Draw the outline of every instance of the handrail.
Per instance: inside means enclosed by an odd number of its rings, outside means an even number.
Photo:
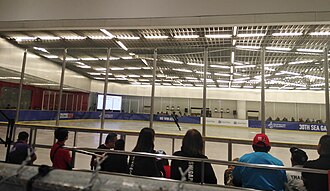
[[[253,164],[240,162],[211,159],[188,157],[187,157],[168,155],[150,153],[142,152],[135,152],[123,151],[113,150],[101,149],[97,149],[82,147],[69,147],[65,146],[64,148],[71,151],[75,151],[83,154],[101,156],[94,153],[100,152],[112,154],[126,155],[133,156],[139,156],[143,157],[158,158],[174,160],[180,160],[196,162],[208,163],[220,165],[227,165],[240,166],[256,168],[275,170],[284,170],[295,171],[312,173],[323,174],[328,174],[327,170],[314,169],[308,168],[298,168],[279,166],[275,165],[259,164]]]
[[[126,130],[125,131],[121,130],[103,129],[75,127],[76,126],[61,126],[59,127],[61,128],[65,128],[69,130],[70,131],[76,131],[90,133],[104,133],[113,132],[118,134],[129,135],[138,136],[139,132],[138,131],[134,131]],[[217,142],[227,143],[229,142],[237,144],[251,145],[252,141],[251,140],[243,139],[231,138],[209,137],[204,137],[204,141]],[[272,148],[273,147],[288,147],[295,146],[304,149],[317,149],[317,145],[308,144],[296,143],[284,142],[286,143],[273,141],[271,143]],[[16,127],[27,128],[48,129],[54,129],[59,128],[58,126],[51,125],[37,124],[30,124],[18,123],[17,122]],[[183,139],[184,135],[180,135],[167,133],[156,133],[155,136],[157,137],[166,138]]]

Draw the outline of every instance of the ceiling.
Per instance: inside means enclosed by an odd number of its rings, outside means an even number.
[[[324,86],[323,68],[324,56],[323,49],[330,44],[330,25],[287,25],[275,26],[246,26],[190,28],[121,29],[70,30],[32,31],[8,31],[0,32],[0,36],[19,47],[26,48],[31,52],[44,57],[58,64],[62,64],[64,48],[67,48],[67,68],[77,72],[92,79],[104,81],[107,49],[111,50],[109,77],[110,82],[142,85],[150,85],[152,81],[152,67],[154,50],[157,49],[157,72],[156,85],[198,87],[203,86],[204,51],[207,47],[208,53],[207,86],[218,88],[260,88],[261,62],[261,48],[265,48],[265,66],[266,88],[279,89],[299,89],[322,90]]]

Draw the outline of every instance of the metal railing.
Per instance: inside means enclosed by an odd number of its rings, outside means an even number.
[[[77,147],[78,132],[88,133],[99,134],[100,139],[99,140],[99,145],[103,144],[103,134],[106,134],[112,132],[119,134],[126,142],[126,136],[134,136],[138,137],[140,131],[128,131],[104,129],[88,128],[84,128],[68,126],[60,126],[61,128],[65,128],[74,133],[73,138],[73,147]],[[31,124],[17,123],[15,128],[28,128],[30,132],[30,143],[33,147],[48,148],[49,145],[36,144],[38,130],[53,130],[59,127],[50,125],[38,124]],[[227,145],[228,156],[227,157],[228,161],[231,161],[233,157],[233,144],[244,145],[251,145],[251,140],[238,139],[234,138],[207,137],[203,137],[205,142],[222,143],[226,143]],[[293,146],[303,149],[311,149],[316,150],[318,145],[304,144],[296,143],[292,143],[272,142],[272,148],[276,147],[289,148]],[[171,140],[171,153],[174,153],[175,149],[175,140],[182,140],[185,135],[178,135],[166,133],[156,133],[155,137],[169,139]],[[72,156],[75,158],[75,155]]]

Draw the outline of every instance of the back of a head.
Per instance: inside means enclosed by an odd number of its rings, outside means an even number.
[[[59,142],[64,141],[67,139],[68,135],[68,130],[64,128],[59,128],[55,130],[55,137]]]
[[[23,131],[24,132],[20,132],[18,136],[18,141],[24,141],[28,139],[29,135],[27,132]]]
[[[270,142],[268,136],[266,134],[260,133],[261,134],[256,134],[253,140],[253,144],[252,146],[255,152],[264,152],[268,153],[270,151],[271,145],[270,147]]]
[[[203,139],[199,131],[195,129],[191,129],[187,131],[183,139],[182,146],[182,151],[188,154],[193,155],[199,155],[203,154],[203,148],[204,146]]]
[[[120,139],[116,141],[115,144],[114,150],[124,150],[125,148],[125,141],[122,139]]]
[[[318,151],[320,155],[330,155],[330,135],[324,135],[320,138]]]
[[[294,166],[295,165],[304,165],[308,159],[308,157],[305,151],[304,151],[300,149],[295,147],[291,147],[290,149],[291,155],[291,160]]]
[[[154,139],[155,133],[153,129],[145,127],[140,131],[136,146],[135,147],[133,150],[133,151],[138,152],[150,152],[154,150]]]
[[[117,134],[115,133],[109,133],[106,138],[105,141],[106,144],[110,142],[115,142],[117,139]]]

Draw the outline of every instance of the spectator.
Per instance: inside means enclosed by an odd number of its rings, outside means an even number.
[[[330,135],[325,135],[320,138],[317,151],[318,151],[319,156],[320,155],[318,159],[314,160],[307,161],[304,166],[304,168],[310,168],[317,169],[330,170]],[[308,191],[324,191],[328,190],[328,176],[325,174],[321,174],[309,173],[303,172],[302,175],[304,183]]]
[[[302,180],[301,172],[293,171],[288,171],[287,173],[287,177],[288,181],[286,185],[286,190],[289,191],[306,191],[306,189]],[[301,168],[302,168],[308,159],[306,152],[298,148],[294,147],[292,147],[291,149],[290,147],[291,157],[291,161],[292,167]]]
[[[234,186],[233,181],[232,171],[234,170],[235,166],[231,165],[230,166],[229,164],[228,169],[225,170],[224,175],[224,184],[227,185]],[[233,161],[237,161],[240,159],[238,158],[234,158]]]
[[[55,137],[57,140],[57,142],[52,146],[50,154],[50,158],[53,164],[53,168],[58,169],[68,170],[72,170],[72,159],[69,151],[63,148],[67,139],[68,139],[68,130],[64,128],[59,128],[55,130]]]
[[[97,149],[107,149],[105,150],[113,149],[115,147],[115,143],[117,140],[117,134],[115,133],[109,133],[106,138],[105,143],[100,145],[99,146]],[[95,170],[96,166],[96,156],[92,156],[92,158],[90,164],[91,170]],[[97,152],[96,154],[102,155],[105,153],[101,152]]]
[[[127,160],[128,162],[128,157],[127,155],[115,154],[108,154],[108,158],[104,160],[104,161],[101,165],[101,170],[104,171],[120,173],[128,173],[128,165]],[[121,139],[120,139],[115,142],[114,150],[123,151],[124,151],[125,147],[125,141]]]
[[[233,172],[233,178],[234,185],[239,186],[261,190],[275,190],[280,191],[284,190],[284,185],[287,180],[285,171],[281,170],[275,170],[252,168],[250,167],[236,166]],[[238,162],[248,163],[255,164],[262,164],[283,166],[283,162],[273,156],[267,152],[269,152],[271,147],[268,137],[264,134],[257,134],[254,138],[252,147],[255,152],[243,155]]]
[[[133,156],[130,158],[129,167],[129,173],[135,175],[154,177],[161,177],[161,175],[160,171],[157,166],[155,158],[147,157]],[[153,129],[149,128],[144,128],[140,131],[136,146],[133,150],[133,152],[134,152],[157,153],[154,149],[154,139],[155,133]]]
[[[30,156],[31,158],[29,162],[27,163],[30,165],[34,164],[33,163],[37,158],[36,154],[35,154],[34,150],[28,143],[29,134],[26,132],[24,131],[19,133],[17,141],[13,146],[10,151],[8,157],[8,161],[9,163],[18,164],[22,164],[22,162],[26,160],[28,155],[28,152],[30,152]]]
[[[182,144],[181,151],[178,151],[173,154],[174,156],[178,156],[198,158],[207,159],[207,158],[203,153],[204,146],[203,139],[199,131],[195,129],[188,130],[183,139]],[[171,179],[181,180],[181,175],[179,169],[180,166],[183,172],[190,168],[190,171],[187,173],[186,178],[187,181],[199,183],[201,182],[201,175],[202,167],[200,162],[185,161],[179,160],[172,160],[171,165]],[[217,179],[210,163],[204,163],[204,183],[215,184],[217,183]]]

